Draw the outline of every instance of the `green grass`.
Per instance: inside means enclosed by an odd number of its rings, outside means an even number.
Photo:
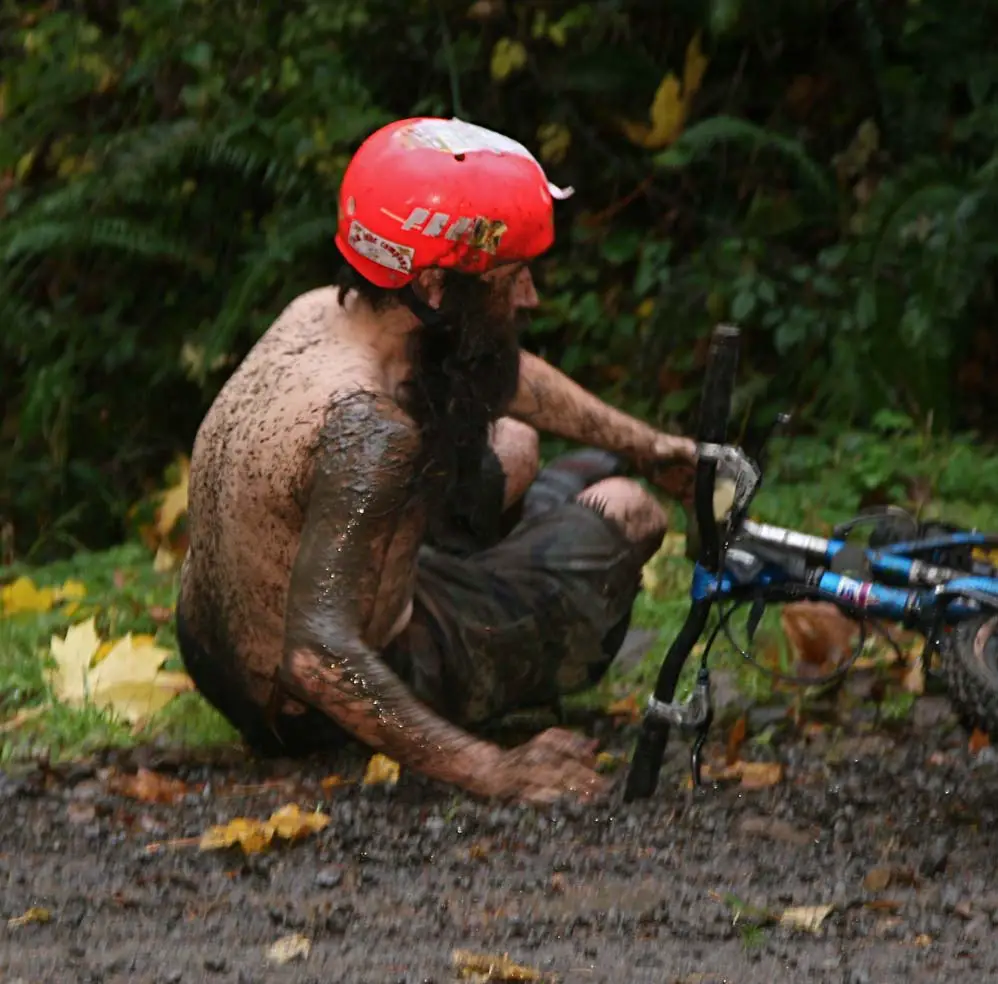
[[[154,635],[158,645],[176,651],[172,620],[160,625],[149,610],[174,606],[177,572],[156,573],[149,550],[136,543],[102,553],[81,553],[68,560],[38,568],[0,567],[0,585],[25,572],[40,586],[63,584],[68,578],[84,582],[88,592],[79,609],[69,615],[62,606],[49,612],[0,618],[0,724],[26,708],[42,709],[21,725],[0,734],[0,763],[28,756],[48,755],[54,759],[78,757],[98,748],[154,741],[192,747],[236,741],[235,731],[194,692],[175,699],[136,735],[127,723],[92,707],[77,711],[52,702],[42,674],[51,637],[93,613],[102,637],[117,637],[129,631]],[[922,504],[922,514],[998,530],[998,449],[981,450],[966,439],[937,439],[908,429],[898,434],[843,434],[828,442],[811,439],[775,444],[766,484],[753,506],[753,517],[822,534],[854,514],[863,496],[877,491],[903,505],[915,479],[935,493]],[[691,567],[681,554],[677,556],[660,556],[654,564],[654,589],[640,596],[635,613],[635,625],[654,630],[658,639],[645,660],[625,674],[613,670],[598,688],[571,701],[589,708],[632,693],[643,700],[665,652],[685,616]],[[735,673],[738,689],[752,703],[791,699],[721,643],[711,658],[712,666],[727,666]],[[784,669],[790,665],[778,626],[779,611],[772,611],[759,631]],[[885,720],[904,717],[910,709],[911,699],[889,694],[883,708]],[[696,666],[689,665],[680,692],[687,692]],[[672,509],[676,530],[682,530],[682,512]],[[182,669],[176,657],[165,668]],[[767,733],[753,737],[765,744]]]
[[[0,569],[0,583],[26,573],[39,587],[58,586],[71,579],[85,583],[88,594],[70,614],[63,605],[43,613],[23,613],[0,619],[0,722],[25,709],[42,706],[41,712],[0,736],[0,762],[23,757],[48,755],[55,759],[74,757],[105,747],[124,747],[143,741],[201,745],[235,740],[235,734],[226,722],[195,693],[181,694],[136,734],[129,723],[91,706],[79,710],[53,702],[43,674],[52,635],[63,635],[70,626],[94,614],[100,636],[114,639],[129,632],[153,635],[158,646],[177,651],[172,621],[159,625],[149,609],[172,607],[176,594],[176,573],[156,573],[149,551],[139,544],[128,544],[103,553],[80,553],[68,560],[33,569],[16,566]],[[182,663],[177,655],[165,664],[164,669],[182,670]]]

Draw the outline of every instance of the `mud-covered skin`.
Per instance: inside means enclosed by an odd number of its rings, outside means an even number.
[[[511,754],[471,737],[416,698],[383,658],[383,649],[408,625],[418,551],[426,533],[427,507],[434,494],[416,425],[394,398],[408,372],[405,312],[385,319],[360,302],[341,304],[336,291],[320,289],[294,301],[230,379],[201,426],[192,457],[189,554],[183,567],[180,608],[192,636],[222,671],[224,688],[276,716],[317,708],[356,737],[424,774],[488,794],[524,792],[526,765],[549,774],[536,793],[544,799],[554,786],[584,795],[599,784],[589,754],[567,735],[551,734]],[[548,431],[640,457],[633,434],[643,426],[611,410],[577,387],[560,389],[556,373],[542,393],[533,385],[530,411]],[[590,499],[632,544],[664,533],[664,517],[654,500],[632,483],[613,478],[588,491]],[[504,492],[528,485],[521,474]],[[523,356],[528,370],[544,364]],[[534,450],[523,450],[520,471]]]
[[[610,406],[537,356],[525,352],[521,354],[518,392],[509,409],[510,415],[541,430],[594,447],[615,452],[630,461],[639,472],[652,474],[664,463],[674,461],[680,465],[693,463],[696,445],[689,439],[661,433],[648,425]],[[685,469],[688,477],[692,471]]]
[[[475,770],[464,755],[480,743],[418,702],[378,652],[409,622],[417,557],[427,513],[416,468],[420,443],[413,424],[391,400],[359,392],[332,404],[318,440],[303,533],[289,584],[285,641],[286,665],[285,686],[334,719],[371,748],[378,749],[437,779],[466,784]]]

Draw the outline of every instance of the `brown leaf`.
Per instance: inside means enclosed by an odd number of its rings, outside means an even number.
[[[703,776],[705,780],[720,782],[731,781],[740,778],[742,787],[748,789],[765,788],[779,783],[783,778],[784,771],[782,763],[774,762],[748,762],[740,760],[732,764],[716,769],[708,764],[703,767]]]
[[[891,869],[887,868],[873,868],[865,877],[863,883],[864,888],[868,891],[877,892],[883,891],[891,883],[892,875]]]
[[[971,754],[976,755],[983,749],[990,746],[990,739],[987,733],[978,728],[975,728],[968,742],[968,749]]]
[[[843,664],[851,655],[855,648],[859,629],[856,622],[846,617],[835,605],[825,602],[800,602],[784,606],[781,616],[781,624],[788,642],[797,655],[803,674],[809,672],[808,667],[824,670],[833,669]]]
[[[174,616],[174,610],[170,607],[154,605],[148,608],[148,613],[152,620],[161,625],[170,622]]]
[[[808,845],[814,841],[814,836],[803,830],[797,828],[785,821],[766,816],[746,816],[739,821],[737,827],[738,833],[751,837],[759,837],[800,846]]]
[[[741,747],[746,737],[747,723],[746,717],[742,714],[732,726],[729,732],[726,748],[726,762],[729,766],[734,764],[738,760]]]
[[[904,903],[898,900],[880,899],[874,899],[864,903],[864,908],[874,911],[879,911],[896,912],[903,908]]]
[[[135,774],[113,775],[108,779],[108,788],[115,793],[145,802],[169,804],[178,802],[189,792],[186,784],[182,781],[145,768],[139,768]]]
[[[332,790],[341,786],[353,784],[353,780],[346,779],[338,775],[333,774],[320,779],[320,786],[325,793],[331,792]]]

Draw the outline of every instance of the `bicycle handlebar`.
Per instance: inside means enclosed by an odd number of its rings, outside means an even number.
[[[716,484],[718,460],[714,451],[725,443],[728,429],[730,410],[738,363],[740,329],[731,325],[719,325],[714,329],[709,350],[701,401],[698,434],[699,455],[695,477],[694,508],[700,539],[699,563],[711,573],[720,573],[721,551],[720,533],[714,511],[714,495]]]
[[[719,574],[723,563],[721,538],[713,503],[718,465],[717,453],[726,441],[731,402],[737,369],[740,331],[736,326],[719,325],[714,330],[709,348],[701,401],[698,434],[699,454],[695,473],[694,508],[700,535],[699,562],[709,572]],[[649,797],[656,787],[668,737],[668,726],[646,714],[631,762],[625,790],[625,801]],[[672,702],[681,671],[690,653],[706,627],[711,604],[709,599],[693,604],[661,667],[654,691],[654,700],[665,703]]]

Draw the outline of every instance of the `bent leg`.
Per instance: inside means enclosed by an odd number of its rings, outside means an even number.
[[[503,510],[508,509],[520,500],[537,477],[539,465],[539,435],[532,426],[504,416],[495,423],[490,440],[490,445],[501,466],[505,479]]]
[[[647,563],[660,547],[666,534],[668,521],[665,511],[653,495],[635,481],[620,477],[612,477],[590,486],[580,493],[577,498],[579,502],[596,510],[617,525],[625,537],[637,548],[642,564]]]
[[[562,696],[591,686],[603,675],[621,645],[641,583],[642,567],[664,535],[664,513],[657,513],[626,484],[607,487],[598,507],[575,499],[523,521],[495,547],[466,558],[425,547],[420,553],[412,622],[391,647],[390,663],[418,696],[456,724],[469,728],[525,707],[549,705]]]

